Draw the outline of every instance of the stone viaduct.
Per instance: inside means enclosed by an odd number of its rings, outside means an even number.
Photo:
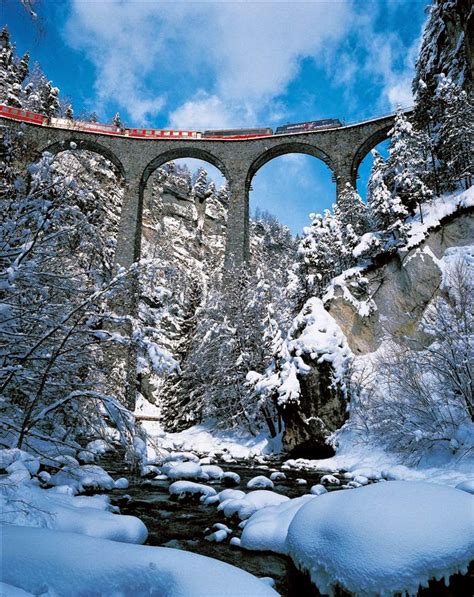
[[[338,196],[347,182],[355,185],[359,165],[368,152],[386,138],[395,118],[392,114],[339,128],[242,140],[185,139],[173,138],[155,140],[131,138],[86,132],[78,130],[38,126],[2,119],[10,128],[22,130],[27,150],[27,161],[35,161],[45,150],[55,154],[68,150],[85,149],[101,154],[116,166],[126,183],[116,253],[116,262],[126,268],[139,259],[140,253],[143,195],[148,180],[153,171],[168,161],[186,157],[205,160],[221,170],[229,183],[230,199],[228,215],[225,264],[228,269],[243,264],[249,257],[249,192],[252,178],[261,167],[273,158],[290,153],[308,154],[320,159],[329,167],[336,182]]]
[[[229,270],[244,264],[249,256],[249,192],[252,178],[261,167],[275,157],[290,153],[303,153],[321,159],[333,173],[339,195],[347,182],[355,185],[359,165],[368,152],[386,137],[393,124],[394,114],[339,128],[245,140],[226,140],[169,138],[161,140],[139,139],[27,124],[0,118],[9,129],[21,131],[25,149],[25,164],[33,163],[45,151],[55,154],[69,150],[88,150],[100,154],[113,163],[125,181],[125,191],[122,206],[115,260],[118,265],[128,268],[140,258],[144,193],[149,178],[155,169],[171,160],[182,158],[195,158],[204,160],[219,168],[228,181],[230,193],[230,202],[228,210],[225,268]],[[137,355],[132,342],[127,345],[114,345],[106,354],[108,364],[110,389],[133,413],[135,406],[137,383],[136,369]],[[117,313],[127,316],[136,314],[138,293],[136,276],[132,274],[128,281],[129,291],[114,308]],[[132,330],[130,322],[119,329],[130,338]]]

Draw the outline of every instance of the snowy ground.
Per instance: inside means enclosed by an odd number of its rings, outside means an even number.
[[[148,434],[159,442],[161,448],[168,450],[193,451],[198,453],[212,455],[223,454],[236,459],[243,459],[258,455],[277,453],[281,450],[281,438],[272,440],[265,431],[256,436],[252,436],[249,432],[242,430],[223,431],[216,430],[211,421],[200,425],[195,425],[184,431],[176,433],[166,433],[158,422],[154,420],[142,420],[141,424]],[[135,414],[149,416],[159,416],[159,410],[144,399],[140,399]]]

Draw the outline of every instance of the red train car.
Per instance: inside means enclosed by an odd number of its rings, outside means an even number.
[[[0,117],[4,117],[33,124],[41,125],[46,124],[48,120],[46,116],[26,110],[0,104]]]
[[[123,134],[130,137],[139,138],[144,138],[148,139],[153,138],[200,138],[202,134],[195,131],[181,131],[171,130],[151,129],[129,128],[125,128]]]

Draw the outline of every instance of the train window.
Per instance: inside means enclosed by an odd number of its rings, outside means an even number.
[[[163,134],[165,136],[169,136],[171,135],[171,131],[164,131]]]
[[[146,130],[145,132],[146,136],[150,136],[152,135],[152,131],[150,130]]]
[[[21,116],[26,117],[27,115],[26,111],[23,110],[20,112]]]

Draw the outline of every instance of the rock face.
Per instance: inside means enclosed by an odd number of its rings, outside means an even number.
[[[400,251],[394,255],[384,264],[365,273],[367,284],[362,287],[351,288],[351,280],[347,280],[347,285],[357,300],[371,300],[376,309],[369,316],[362,317],[352,302],[342,296],[342,291],[337,291],[326,307],[344,332],[352,351],[357,354],[364,354],[375,351],[379,347],[384,336],[388,334],[398,336],[411,335],[422,341],[423,336],[418,327],[425,308],[437,292],[441,281],[441,272],[436,262],[448,248],[472,244],[474,236],[474,220],[471,214],[463,214],[447,222],[438,229],[433,231],[419,246],[407,251]]]
[[[345,418],[346,406],[340,390],[331,384],[331,366],[327,363],[323,363],[312,368],[309,374],[300,378],[301,392],[300,402],[296,405],[287,405],[283,411],[282,416],[285,423],[285,429],[283,437],[283,445],[292,457],[325,458],[334,456],[334,449],[326,443],[327,438],[344,423]]]

